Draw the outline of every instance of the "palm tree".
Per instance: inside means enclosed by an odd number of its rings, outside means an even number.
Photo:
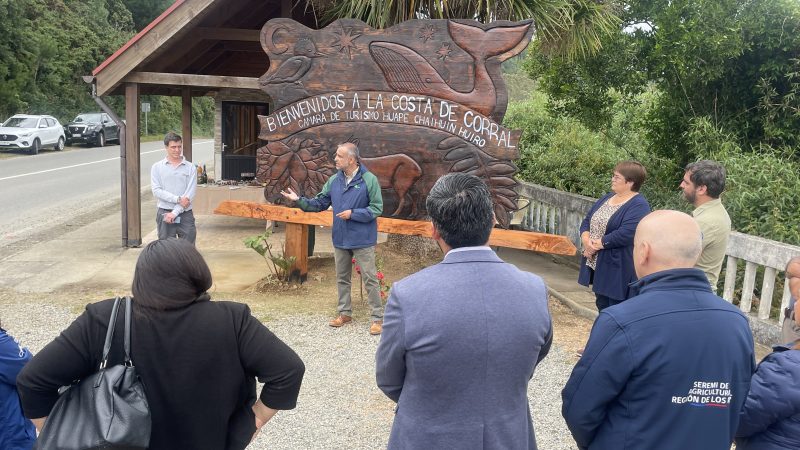
[[[549,53],[559,54],[571,59],[591,54],[600,48],[603,35],[618,30],[619,21],[609,0],[306,0],[308,7],[320,14],[322,25],[340,18],[358,18],[375,28],[385,28],[403,21],[417,18],[440,19],[472,19],[485,23],[497,20],[518,20],[533,19],[537,38],[541,43],[540,48]]]

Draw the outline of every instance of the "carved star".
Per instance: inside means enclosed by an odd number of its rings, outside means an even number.
[[[419,37],[419,38],[423,40],[423,42],[427,42],[427,40],[432,39],[435,33],[435,30],[433,26],[427,26],[421,33]]]
[[[447,57],[449,57],[452,50],[449,43],[447,44],[442,44],[442,46],[437,50],[436,54],[438,55],[438,59],[446,60]]]
[[[337,37],[331,46],[338,48],[340,52],[346,52],[350,60],[352,58],[351,53],[351,49],[356,49],[357,47],[355,43],[354,44],[355,39],[362,35],[360,33],[356,33],[351,29],[346,29],[342,28],[340,32],[335,32]]]

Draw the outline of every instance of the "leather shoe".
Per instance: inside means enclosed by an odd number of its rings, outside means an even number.
[[[370,327],[369,332],[371,335],[380,335],[382,332],[382,320],[377,320],[379,321],[373,321]]]
[[[352,318],[349,316],[343,315],[339,315],[339,316],[329,322],[330,327],[340,327],[347,323],[351,322]]]

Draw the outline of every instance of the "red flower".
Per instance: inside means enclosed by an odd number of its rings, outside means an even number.
[[[380,296],[382,299],[386,299],[387,295],[385,291],[381,291],[380,294]]]
[[[358,274],[361,274],[361,269],[359,265],[357,265],[356,264],[355,269]]]
[[[353,257],[351,261],[354,265],[356,263],[356,259],[354,258]]]
[[[383,280],[384,278],[384,276],[382,272],[378,271],[376,275],[378,280]]]

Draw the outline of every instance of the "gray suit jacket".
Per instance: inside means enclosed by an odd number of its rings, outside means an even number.
[[[537,364],[547,353],[552,337],[552,326],[547,304],[547,291],[541,278],[502,261],[493,251],[477,249],[448,253],[442,263],[432,266],[393,284],[385,312],[382,337],[376,354],[376,377],[379,388],[398,405],[388,449],[536,449],[527,395],[527,386]]]

